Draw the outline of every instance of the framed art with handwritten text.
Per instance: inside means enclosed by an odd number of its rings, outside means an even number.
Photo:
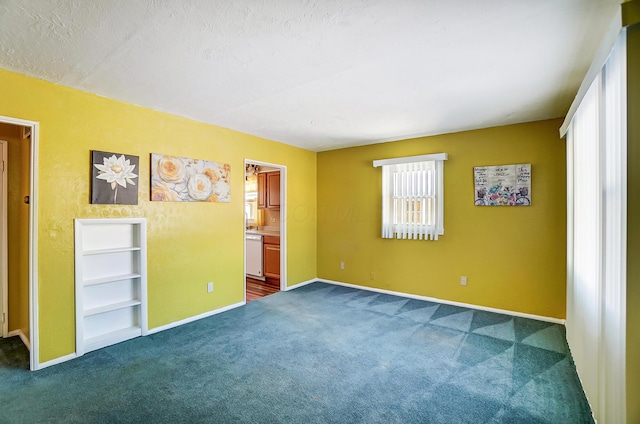
[[[478,206],[531,206],[531,164],[514,164],[508,165],[474,167],[474,190],[475,194],[474,203]]]

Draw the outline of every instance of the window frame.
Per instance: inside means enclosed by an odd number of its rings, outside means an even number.
[[[437,240],[439,235],[444,235],[444,162],[449,156],[445,153],[434,154],[379,160],[373,161],[373,167],[382,167],[382,238],[414,239],[425,240]],[[412,190],[413,185],[409,184],[411,188],[410,193],[403,193],[399,194],[395,191],[398,187],[394,178],[394,174],[419,172],[427,170],[433,172],[429,179],[433,193],[427,194],[419,181],[418,193]],[[419,201],[421,205],[420,216],[421,223],[409,222],[406,218],[406,214],[416,214],[415,210],[402,208],[400,214],[405,216],[400,216],[401,222],[397,222],[398,216],[397,201],[406,202],[414,202]],[[431,169],[418,169],[410,170],[405,168],[411,168],[410,164],[423,163],[426,162],[432,163]],[[426,216],[431,209],[424,207],[428,202],[433,202],[434,213]],[[422,223],[430,221],[433,217],[435,224]],[[426,176],[418,177],[418,181]],[[415,174],[410,174],[415,178]]]

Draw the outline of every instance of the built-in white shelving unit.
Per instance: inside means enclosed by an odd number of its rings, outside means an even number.
[[[75,268],[76,290],[76,354],[79,356],[87,352],[143,335],[147,335],[147,307],[146,218],[108,218],[106,219],[75,219]]]

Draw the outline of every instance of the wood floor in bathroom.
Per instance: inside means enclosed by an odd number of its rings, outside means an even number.
[[[246,301],[249,302],[280,291],[279,289],[280,285],[279,281],[272,280],[262,281],[254,279],[247,277],[246,280]]]

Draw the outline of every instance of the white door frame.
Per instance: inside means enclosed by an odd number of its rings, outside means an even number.
[[[281,175],[280,184],[280,257],[280,291],[287,291],[287,266],[286,231],[287,227],[286,212],[287,197],[286,194],[287,168],[285,165],[269,163],[267,162],[245,158],[243,171],[245,170],[248,163],[275,168],[280,170]],[[246,304],[246,228],[245,221],[243,218],[243,247],[243,266],[244,272],[243,276],[244,286],[244,300]],[[245,196],[245,190],[243,190],[243,196]]]
[[[2,328],[0,332],[0,336],[4,338],[8,336],[8,238],[7,233],[8,229],[7,222],[7,168],[6,164],[7,160],[7,141],[0,140],[2,155],[2,186],[0,189],[2,198],[1,214],[2,224],[0,242],[0,265],[1,269],[0,282],[0,296],[1,302],[0,309],[0,313],[5,315],[2,318]]]
[[[38,153],[39,131],[39,122],[14,118],[0,115],[0,123],[3,123],[31,128],[30,151],[30,172],[29,215],[29,324],[29,335],[30,367],[32,371],[39,369],[38,318],[38,217],[37,209],[38,189]]]

